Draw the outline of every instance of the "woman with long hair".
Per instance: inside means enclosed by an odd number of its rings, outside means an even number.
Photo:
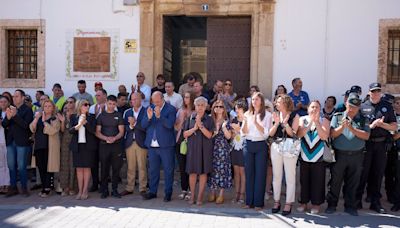
[[[231,150],[231,146],[229,142],[232,134],[230,124],[227,113],[227,111],[222,100],[218,100],[214,102],[211,108],[212,113],[211,114],[215,124],[213,138],[213,170],[210,175],[208,185],[211,190],[208,201],[213,203],[214,201],[218,204],[222,204],[224,201],[224,190],[232,187],[232,173],[230,152]],[[216,193],[219,189],[218,197],[216,197]]]
[[[237,95],[234,91],[233,83],[232,80],[228,79],[226,79],[224,83],[223,91],[220,97],[220,98],[223,102],[226,108],[228,115],[234,107],[234,103],[233,102]]]
[[[56,106],[52,101],[48,100],[43,103],[43,111],[35,113],[35,117],[30,126],[31,132],[34,133],[34,154],[36,163],[38,167],[42,184],[42,190],[39,194],[39,196],[44,198],[50,196],[52,188],[52,181],[55,172],[59,172],[60,166],[60,139],[59,135],[60,127],[60,122],[56,116]]]
[[[61,124],[60,130],[62,135],[61,138],[61,160],[59,177],[60,179],[60,185],[63,191],[61,195],[64,196],[71,195],[75,195],[74,187],[76,183],[76,179],[75,170],[72,163],[72,151],[68,148],[72,138],[72,134],[69,132],[71,116],[75,114],[76,108],[75,106],[76,100],[74,97],[69,97],[65,103],[63,107],[63,113],[57,113],[57,117]]]
[[[285,216],[290,214],[292,209],[292,204],[295,200],[296,170],[296,166],[298,154],[289,154],[285,151],[283,151],[282,144],[287,142],[294,142],[293,139],[298,130],[299,116],[293,111],[294,107],[292,99],[288,95],[282,94],[276,98],[276,110],[278,111],[273,113],[273,126],[271,127],[269,135],[273,138],[273,142],[271,146],[271,157],[273,173],[273,177],[274,205],[272,209],[272,213],[278,213],[281,208],[280,200],[281,192],[281,187],[284,169],[286,184],[286,202],[281,214]]]
[[[267,161],[268,146],[266,142],[271,124],[271,114],[266,109],[264,96],[259,92],[254,92],[251,98],[251,104],[249,110],[244,115],[244,121],[241,132],[245,137],[246,139],[247,150],[244,156],[245,160],[246,192],[246,204],[243,208],[254,208],[261,211],[264,206],[264,196],[266,183]]]
[[[194,101],[195,97],[193,93],[189,92],[185,92],[184,94],[182,107],[178,110],[177,115],[177,119],[174,126],[177,133],[176,142],[177,142],[176,149],[176,154],[179,166],[180,173],[181,179],[181,192],[177,197],[182,200],[182,199],[189,200],[191,192],[189,190],[189,177],[186,171],[186,154],[182,154],[180,151],[180,145],[184,139],[183,134],[183,127],[185,120],[189,118],[194,112]]]
[[[96,120],[94,115],[89,114],[89,109],[90,105],[89,101],[85,100],[80,100],[77,105],[76,113],[71,116],[70,128],[69,131],[73,135],[71,141],[70,145],[70,149],[73,154],[73,165],[76,169],[76,173],[78,182],[78,188],[79,190],[76,199],[81,200],[86,200],[88,197],[88,187],[91,176],[91,169],[94,165],[95,159],[95,153],[97,153],[98,141],[95,135],[96,124]]]

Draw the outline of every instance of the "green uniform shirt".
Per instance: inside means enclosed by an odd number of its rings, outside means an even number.
[[[333,140],[333,148],[344,151],[353,151],[362,150],[365,145],[365,140],[361,139],[357,137],[347,128],[345,128],[340,136],[334,139]],[[352,119],[352,124],[353,128],[360,129],[370,133],[369,123],[368,120],[359,113]],[[331,128],[335,129],[335,128],[339,127],[347,115],[347,112],[340,112],[334,114],[331,121]]]

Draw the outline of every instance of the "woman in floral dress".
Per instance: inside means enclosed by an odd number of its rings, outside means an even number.
[[[210,175],[209,179],[208,184],[211,190],[208,201],[213,203],[214,201],[218,204],[222,204],[224,201],[224,189],[232,187],[232,178],[231,159],[230,154],[231,146],[229,142],[231,135],[231,127],[228,121],[226,109],[222,100],[217,100],[212,106],[212,117],[214,121],[215,125],[213,155],[213,171]],[[216,191],[219,190],[218,198],[216,196]]]

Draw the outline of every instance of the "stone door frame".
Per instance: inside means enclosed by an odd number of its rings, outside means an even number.
[[[273,66],[273,44],[274,16],[275,0],[174,0],[140,0],[140,61],[139,70],[143,72],[147,75],[146,82],[152,85],[155,83],[155,75],[163,72],[163,16],[177,16],[181,15],[190,16],[250,16],[252,21],[251,34],[250,85],[258,85],[263,93],[270,98],[272,94]],[[208,11],[203,11],[203,4],[208,4]]]

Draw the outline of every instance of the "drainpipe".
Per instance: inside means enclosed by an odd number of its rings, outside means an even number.
[[[323,98],[324,100],[326,96],[327,98],[328,79],[329,74],[328,71],[329,58],[328,57],[328,41],[329,41],[328,37],[329,13],[329,0],[326,0],[325,22],[325,36],[324,55],[324,79],[323,77],[324,83],[323,94],[324,98]]]

